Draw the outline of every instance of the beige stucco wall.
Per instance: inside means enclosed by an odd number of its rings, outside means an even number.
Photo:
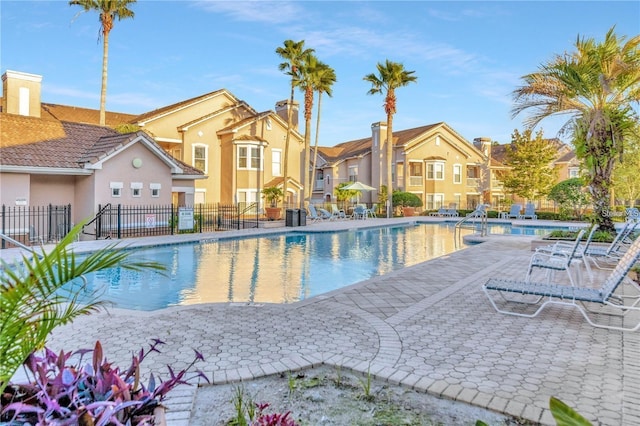
[[[96,170],[94,184],[95,196],[94,205],[101,204],[150,205],[148,204],[167,205],[171,203],[172,176],[169,166],[140,142],[128,147],[117,155],[105,161],[101,170]],[[112,197],[110,182],[121,182],[123,186],[120,197]],[[142,183],[141,197],[133,197],[131,182]],[[159,197],[151,197],[150,183],[156,183],[161,185]],[[138,157],[142,162],[142,166],[138,168],[134,167],[132,160]]]
[[[74,204],[75,198],[75,176],[49,175],[39,175],[35,174],[31,176],[31,205],[59,205]]]
[[[221,93],[213,95],[196,103],[192,103],[181,108],[174,109],[170,113],[155,118],[151,121],[145,122],[143,128],[151,132],[155,137],[175,139],[183,139],[177,128],[187,124],[198,118],[214,113],[223,109],[235,103],[235,99],[222,91]],[[234,114],[243,117],[247,114],[243,110],[234,109]]]
[[[30,178],[29,174],[15,173],[0,173],[0,204],[10,206],[16,206],[16,201],[20,202],[23,200],[28,204],[32,204],[30,201]]]

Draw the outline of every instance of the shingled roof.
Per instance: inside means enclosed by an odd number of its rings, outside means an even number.
[[[318,147],[318,152],[328,163],[332,163],[349,158],[357,157],[371,151],[372,147],[372,137],[349,141],[341,143],[332,147]],[[444,122],[437,123],[393,132],[393,138],[394,146],[402,146],[406,145],[424,133],[429,131],[439,126],[445,125]]]
[[[83,170],[86,163],[94,163],[117,151],[140,137],[144,137],[146,142],[157,149],[158,155],[163,155],[168,162],[172,162],[183,169],[183,174],[194,175],[203,175],[203,172],[182,163],[167,154],[147,135],[142,131],[126,134],[121,134],[110,128],[95,125],[30,117],[12,114],[0,113],[0,166],[10,166],[36,168],[50,168]]]

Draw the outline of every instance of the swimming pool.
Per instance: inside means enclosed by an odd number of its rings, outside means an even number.
[[[150,247],[133,251],[130,258],[140,260],[154,260],[168,267],[164,275],[151,271],[136,272],[120,268],[111,268],[87,276],[89,289],[100,289],[104,298],[119,308],[149,311],[171,306],[218,302],[259,303],[292,303],[337,289],[380,275],[450,253],[463,247],[454,239],[454,225],[442,223],[365,229],[346,232],[306,233],[298,232],[257,237]],[[491,225],[490,233],[548,233],[548,228],[517,229],[504,225]],[[463,235],[474,231],[462,230]]]

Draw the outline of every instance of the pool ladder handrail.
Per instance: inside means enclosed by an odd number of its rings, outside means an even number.
[[[479,208],[474,211],[457,222],[455,226],[455,237],[457,242],[460,236],[459,231],[464,227],[465,223],[469,222],[473,222],[473,227],[467,227],[467,229],[476,229],[475,225],[477,220],[481,221],[480,222],[480,236],[485,237],[488,233],[488,220],[487,209],[490,205],[484,205],[484,208]]]

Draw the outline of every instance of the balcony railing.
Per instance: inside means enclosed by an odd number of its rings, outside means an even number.
[[[420,186],[423,184],[424,178],[421,176],[409,176],[409,186]]]
[[[466,181],[466,185],[468,188],[479,189],[480,185],[480,179],[478,178],[467,178]]]

